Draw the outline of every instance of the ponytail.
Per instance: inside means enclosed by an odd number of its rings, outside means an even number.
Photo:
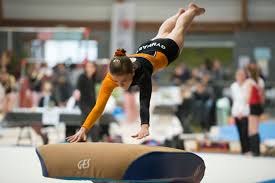
[[[129,74],[133,72],[133,66],[131,61],[129,57],[126,56],[126,50],[122,49],[117,49],[115,52],[114,57],[112,58],[110,63],[109,66],[110,73],[114,75],[120,75]]]

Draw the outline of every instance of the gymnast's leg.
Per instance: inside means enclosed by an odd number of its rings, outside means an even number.
[[[160,27],[156,37],[155,37],[152,39],[164,38],[173,30],[176,24],[177,20],[181,14],[185,12],[186,11],[182,8],[180,8],[178,12],[176,13],[178,14],[176,14],[164,21]]]
[[[187,10],[178,17],[174,28],[173,28],[172,32],[167,35],[166,38],[169,38],[175,41],[181,50],[182,50],[183,46],[184,38],[185,31],[186,32],[190,26],[192,22],[195,17],[200,15],[204,13],[206,9],[202,8],[201,8],[196,5],[192,3],[190,3]]]

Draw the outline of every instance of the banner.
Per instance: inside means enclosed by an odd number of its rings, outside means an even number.
[[[238,68],[243,69],[250,63],[250,57],[246,55],[240,55],[238,59]]]
[[[114,4],[113,7],[111,23],[111,43],[110,54],[111,58],[114,54],[114,53],[117,48],[124,48],[127,52],[128,53],[133,53],[135,52],[134,48],[135,48],[134,44],[135,44],[134,40],[135,28],[135,4],[131,2],[120,2]]]
[[[262,73],[264,77],[268,77],[269,75],[269,63],[272,57],[271,54],[271,48],[265,47],[258,47],[254,49],[254,55],[256,62],[259,66],[261,69]]]

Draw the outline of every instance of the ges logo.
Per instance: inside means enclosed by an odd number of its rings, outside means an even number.
[[[84,160],[80,160],[77,165],[77,166],[79,170],[88,169],[90,166],[90,160],[92,159],[82,159]]]

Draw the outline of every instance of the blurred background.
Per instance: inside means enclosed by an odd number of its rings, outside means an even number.
[[[21,175],[27,182],[51,182],[42,178],[34,151],[37,146],[50,143],[65,143],[65,137],[73,134],[78,130],[95,103],[99,87],[108,69],[109,60],[113,55],[116,48],[125,48],[128,54],[134,53],[141,44],[155,37],[162,22],[177,12],[179,8],[186,7],[192,2],[206,9],[206,14],[195,19],[185,37],[184,48],[177,60],[164,70],[153,76],[153,90],[151,102],[150,136],[138,141],[129,137],[139,130],[140,123],[139,114],[139,89],[129,92],[117,89],[113,93],[102,116],[88,135],[88,141],[99,142],[97,141],[157,145],[183,149],[201,154],[208,167],[203,182],[262,182],[275,179],[274,163],[275,149],[275,66],[274,58],[275,48],[275,0],[161,0],[46,0],[0,0],[0,135],[0,182],[18,182]],[[255,65],[264,84],[263,91],[265,100],[263,105],[264,113],[259,116],[260,158],[244,151],[240,137],[242,135],[236,121],[239,117],[232,114],[232,107],[235,101],[231,86],[236,80],[235,73],[240,69],[246,71],[250,64]],[[9,173],[18,161],[22,161],[22,167],[17,167],[18,177],[10,177]],[[24,166],[29,162],[36,162],[29,165],[29,174],[24,173]],[[247,90],[243,96],[249,95]]]

